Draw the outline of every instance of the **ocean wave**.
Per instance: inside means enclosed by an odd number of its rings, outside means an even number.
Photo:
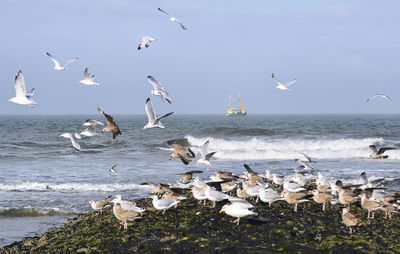
[[[33,208],[29,207],[19,208],[8,208],[0,207],[0,216],[5,217],[29,217],[48,216],[52,216],[69,215],[74,214],[76,213],[68,212],[64,212],[57,208]]]
[[[324,140],[279,139],[275,140],[266,140],[255,138],[244,140],[230,140],[210,137],[198,138],[191,136],[185,136],[191,146],[195,147],[195,150],[198,151],[200,146],[209,139],[209,151],[217,151],[215,157],[219,159],[234,160],[291,160],[302,156],[301,152],[305,153],[311,157],[317,159],[341,159],[364,158],[368,158],[371,152],[369,145],[376,143],[384,143],[383,138],[348,139]],[[384,153],[389,155],[389,159],[400,160],[400,150],[391,150]]]
[[[77,182],[69,183],[62,183],[54,184],[56,183],[34,182],[19,182],[21,183],[8,184],[0,183],[0,191],[53,191],[80,192],[85,192],[90,191],[97,192],[95,191],[105,192],[109,192],[125,190],[140,189],[149,189],[150,187],[145,185],[141,185],[133,183],[114,183],[110,184]]]

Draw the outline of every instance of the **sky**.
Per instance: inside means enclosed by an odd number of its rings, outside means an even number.
[[[129,0],[107,1],[103,0],[67,1],[41,0],[0,0],[0,114],[97,114],[96,105],[101,106],[105,112],[115,114],[144,114],[145,100],[150,96],[157,115],[172,111],[176,114],[224,114],[231,94],[235,100],[240,92],[245,108],[251,110],[250,114],[313,114],[336,113],[372,113],[377,114],[400,113],[400,83],[397,77],[400,70],[400,35],[398,31],[400,2],[396,1],[338,1],[294,1],[184,0]],[[34,87],[37,91],[33,99],[39,104],[34,109],[8,102],[10,98],[15,96],[13,85],[15,75],[21,68],[28,90]],[[170,94],[173,102],[169,104],[150,94],[152,88],[147,79],[148,74],[157,79]],[[47,51],[61,61],[79,56],[79,61],[71,64],[66,71],[54,71],[52,61],[46,55]],[[101,85],[96,88],[83,85],[79,83],[87,66]],[[290,91],[277,90],[271,76],[272,72],[282,81],[297,80]],[[151,36],[159,41],[138,52],[137,47],[142,36]],[[179,18],[189,30],[184,31],[164,14],[158,11],[157,6]],[[392,98],[393,103],[377,99],[367,103],[366,99],[374,93],[384,93]]]

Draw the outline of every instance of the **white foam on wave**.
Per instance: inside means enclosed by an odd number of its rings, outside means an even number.
[[[94,192],[98,191],[105,192],[109,192],[125,190],[140,189],[148,189],[152,186],[141,185],[133,183],[110,183],[112,184],[104,183],[88,183],[82,182],[66,183],[62,183],[54,184],[56,183],[34,182],[19,182],[21,183],[8,184],[0,183],[0,190],[7,191],[40,191],[55,190],[59,191],[82,192],[92,191]]]
[[[209,151],[218,151],[214,156],[219,159],[234,160],[291,160],[303,156],[300,152],[304,152],[311,157],[317,159],[340,159],[363,158],[368,158],[371,152],[369,145],[376,143],[382,143],[385,141],[381,138],[351,139],[323,140],[300,140],[288,139],[266,140],[255,138],[244,140],[228,140],[210,137],[198,138],[191,136],[186,136],[190,145],[198,148],[208,140],[210,141],[209,146]],[[400,150],[391,150],[386,152],[390,159],[400,160]]]

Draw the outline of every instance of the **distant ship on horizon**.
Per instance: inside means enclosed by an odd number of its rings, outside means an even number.
[[[238,104],[239,102],[239,108],[234,108],[232,104],[232,96],[229,96],[229,102],[228,109],[226,111],[225,115],[228,116],[246,116],[248,111],[246,109],[242,109],[242,103],[241,98],[239,93]]]

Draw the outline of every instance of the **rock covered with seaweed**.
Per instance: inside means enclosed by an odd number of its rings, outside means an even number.
[[[320,205],[310,202],[300,204],[298,213],[293,212],[292,207],[283,201],[277,201],[270,207],[266,204],[258,203],[255,210],[259,215],[254,218],[243,218],[239,226],[230,222],[232,217],[217,213],[225,202],[218,203],[216,208],[198,205],[197,201],[191,197],[182,201],[176,209],[169,210],[164,214],[154,209],[149,198],[137,200],[136,203],[147,210],[141,219],[129,223],[128,229],[124,230],[112,213],[112,209],[108,208],[98,217],[94,212],[80,215],[73,219],[69,220],[61,227],[48,230],[40,236],[25,239],[7,246],[0,250],[0,253],[156,253],[163,252],[186,253],[251,253],[273,253],[277,252],[296,253],[398,253],[400,249],[400,217],[396,214],[390,219],[386,219],[382,216],[378,216],[373,220],[366,219],[366,211],[357,206],[352,207],[351,211],[361,217],[362,224],[355,233],[350,235],[347,228],[342,223],[341,210],[340,206],[329,206],[325,212],[321,211]]]

